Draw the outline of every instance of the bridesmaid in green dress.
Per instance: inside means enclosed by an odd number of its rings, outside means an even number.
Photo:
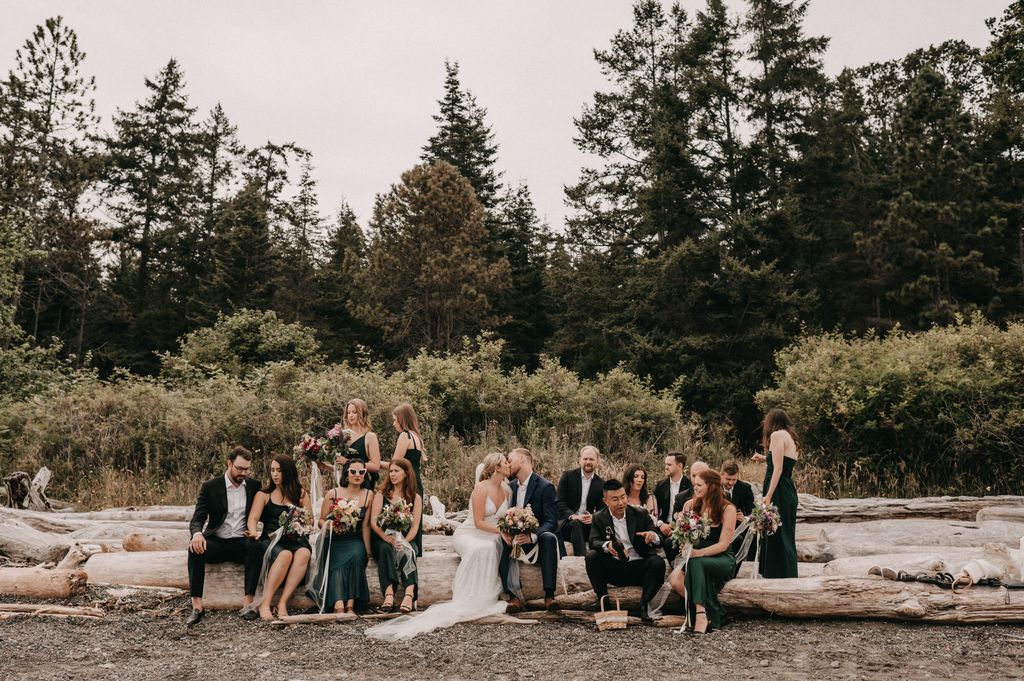
[[[366,577],[371,535],[368,517],[373,501],[374,493],[362,487],[366,474],[366,466],[361,460],[351,459],[343,466],[341,486],[332,489],[326,494],[320,511],[319,524],[327,534],[325,540],[326,549],[320,557],[321,564],[317,579],[310,586],[310,595],[320,605],[321,613],[331,609],[337,613],[364,611],[369,606],[370,594]],[[344,535],[335,535],[327,525],[327,517],[337,499],[356,501],[360,508],[359,521],[354,531]]]
[[[685,595],[688,609],[687,619],[693,622],[694,632],[703,634],[724,624],[726,613],[718,598],[718,594],[735,572],[735,559],[731,549],[731,543],[735,529],[737,516],[736,508],[724,495],[720,473],[710,468],[698,472],[693,479],[693,498],[686,502],[684,508],[708,519],[712,527],[710,535],[695,545],[685,566],[675,569],[669,576],[669,582],[680,595]]]
[[[372,490],[376,488],[378,479],[378,473],[381,467],[381,459],[378,436],[372,431],[368,407],[364,400],[357,398],[353,398],[346,404],[344,420],[345,426],[353,431],[353,437],[348,446],[357,453],[355,457],[365,463],[367,472],[363,488]]]
[[[761,538],[760,573],[764,578],[794,578],[798,576],[795,531],[798,495],[791,475],[799,455],[799,445],[789,417],[783,409],[772,409],[766,415],[763,422],[763,444],[770,457],[755,454],[755,460],[767,460],[767,466],[763,487],[764,492],[762,505],[774,504],[778,508],[781,519],[781,526],[776,534]]]
[[[423,448],[423,443],[419,431],[418,419],[414,409],[410,403],[406,402],[397,406],[393,411],[393,426],[399,434],[392,460],[405,459],[411,464],[416,479],[418,493],[425,502],[421,471],[421,464],[426,458]],[[422,556],[422,526],[412,542],[418,556]]]
[[[404,554],[396,552],[396,538],[381,528],[377,522],[383,510],[399,500],[404,500],[412,509],[412,522],[410,528],[405,534],[405,541],[412,544],[419,533],[422,508],[422,498],[417,492],[415,481],[416,476],[409,461],[400,458],[390,461],[386,480],[379,494],[375,495],[370,516],[370,526],[373,533],[372,540],[373,553],[377,564],[379,581],[383,599],[382,610],[393,611],[398,587],[404,588],[400,611],[406,614],[416,609],[418,585],[415,554],[410,556],[407,548]]]

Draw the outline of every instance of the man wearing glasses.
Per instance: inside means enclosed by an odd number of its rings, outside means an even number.
[[[192,537],[188,549],[188,571],[193,610],[185,622],[188,627],[199,623],[205,615],[202,600],[204,589],[206,564],[229,562],[246,565],[244,606],[252,603],[258,582],[260,565],[247,558],[249,545],[246,522],[255,495],[260,487],[259,481],[249,476],[252,469],[252,452],[241,446],[235,446],[229,454],[226,473],[208,481],[201,488],[190,525]]]

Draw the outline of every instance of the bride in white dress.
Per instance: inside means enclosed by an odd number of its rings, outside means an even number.
[[[435,604],[419,615],[401,617],[369,628],[365,632],[368,636],[384,640],[407,639],[432,630],[505,612],[506,602],[500,599],[502,588],[499,572],[501,540],[496,524],[509,508],[510,489],[506,481],[511,472],[508,457],[501,453],[488,454],[478,469],[477,481],[470,498],[470,513],[465,522],[457,528],[453,536],[455,550],[460,555],[460,562],[452,584],[453,600]]]

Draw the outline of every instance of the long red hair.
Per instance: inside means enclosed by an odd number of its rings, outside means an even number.
[[[724,495],[720,473],[710,468],[696,474],[705,482],[707,489],[703,497],[695,499],[691,509],[696,514],[700,516],[707,515],[714,526],[721,523],[726,508],[732,504]]]

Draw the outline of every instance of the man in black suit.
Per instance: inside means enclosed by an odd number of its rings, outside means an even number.
[[[664,467],[666,478],[656,485],[653,493],[656,500],[658,511],[658,528],[664,537],[668,537],[671,533],[673,517],[672,511],[674,502],[679,493],[692,489],[691,481],[685,476],[685,455],[680,452],[669,452],[664,459]],[[665,545],[666,555],[671,563],[676,552],[670,542]]]
[[[680,485],[678,493],[670,496],[672,501],[669,507],[671,509],[665,518],[659,520],[658,529],[665,537],[670,536],[675,515],[682,511],[685,503],[692,498],[694,480],[698,473],[709,468],[705,462],[697,460],[690,466],[690,474],[685,483]],[[672,541],[666,542],[665,551],[666,557],[671,564],[679,552],[679,548]]]
[[[579,451],[579,468],[565,471],[559,481],[556,496],[558,515],[558,534],[561,540],[570,543],[573,548],[573,555],[578,556],[584,555],[593,513],[603,507],[603,479],[595,473],[600,463],[600,454],[598,448],[588,444]]]
[[[617,586],[643,586],[639,613],[642,619],[649,622],[648,604],[658,592],[664,581],[666,565],[655,549],[662,541],[649,514],[628,504],[626,491],[621,482],[615,479],[604,482],[603,491],[606,508],[594,514],[590,530],[588,551],[585,560],[587,573],[600,605],[601,597],[607,594],[609,584]]]
[[[205,582],[205,565],[211,563],[233,562],[246,565],[244,606],[252,603],[258,582],[260,565],[255,563],[255,556],[250,555],[252,543],[247,534],[246,523],[253,500],[260,487],[259,481],[249,476],[251,469],[252,453],[244,447],[237,446],[229,453],[226,474],[207,481],[201,488],[190,525],[192,537],[188,549],[188,571],[193,610],[185,622],[189,627],[198,624],[204,616],[202,599]]]
[[[510,613],[522,612],[525,604],[519,596],[523,590],[517,579],[510,578],[511,552],[513,546],[520,545],[525,553],[529,553],[536,545],[538,549],[545,597],[545,610],[557,610],[558,606],[554,599],[559,558],[563,550],[557,534],[557,514],[555,489],[551,483],[533,471],[533,456],[526,448],[517,448],[510,451],[509,458],[513,479],[511,483],[511,506],[531,508],[539,523],[538,529],[531,535],[502,536],[502,552],[499,564],[499,571],[505,591],[510,597],[506,611]]]
[[[739,479],[740,468],[738,462],[734,460],[728,460],[721,466],[721,475],[723,490],[726,496],[737,508],[737,526],[741,523],[752,513],[755,502],[755,496],[752,486],[748,483]],[[742,534],[734,539],[730,548],[737,559],[736,574],[743,560],[753,560],[756,549],[755,545],[751,544],[746,557],[738,556],[744,539]]]

